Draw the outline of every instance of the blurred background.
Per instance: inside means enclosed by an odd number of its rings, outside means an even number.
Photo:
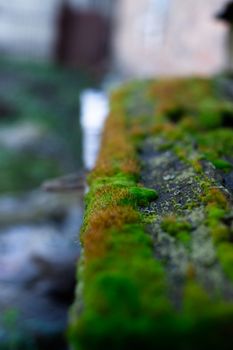
[[[137,77],[147,78],[162,76],[199,75],[211,75],[225,72],[232,73],[233,65],[233,2],[221,0],[12,0],[7,2],[0,0],[0,349],[68,349],[64,335],[66,327],[68,309],[73,299],[75,280],[75,265],[80,253],[78,231],[82,221],[83,195],[85,187],[85,172],[93,167],[99,146],[102,127],[108,112],[108,89],[122,81]]]
[[[38,0],[12,0],[9,4],[5,1],[0,0],[0,55],[58,63],[74,67],[102,69],[117,69],[120,73],[136,75],[170,75],[198,73],[205,74],[210,74],[220,71],[228,65],[227,48],[227,37],[231,20],[223,21],[216,20],[216,15],[224,9],[230,2],[229,0],[208,0],[204,2],[200,0],[136,0],[47,0],[46,3]]]

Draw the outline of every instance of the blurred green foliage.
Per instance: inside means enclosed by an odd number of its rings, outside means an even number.
[[[56,139],[62,149],[60,152],[60,158],[44,154],[42,156],[36,152],[30,150],[25,152],[8,150],[3,147],[0,148],[0,193],[7,192],[24,191],[40,185],[43,180],[69,172],[75,171],[78,168],[82,167],[82,141],[81,128],[79,120],[79,96],[81,91],[86,88],[96,84],[90,76],[84,72],[62,68],[42,63],[27,63],[11,61],[0,59],[0,127],[13,126],[25,122],[33,123],[44,129],[46,134]]]

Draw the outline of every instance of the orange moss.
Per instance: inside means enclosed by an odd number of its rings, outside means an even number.
[[[195,280],[197,275],[196,269],[193,263],[189,263],[187,267],[186,274],[187,279],[190,280]]]
[[[223,209],[227,209],[228,205],[228,201],[226,196],[220,189],[216,187],[211,187],[213,188],[209,188],[204,197],[204,202],[208,204],[208,206],[215,205]]]
[[[129,196],[129,192],[127,188],[117,188],[112,184],[106,184],[97,189],[95,193],[97,199],[99,196],[99,198],[108,196],[110,197],[109,202],[112,204],[116,204],[120,201],[128,196]],[[99,200],[95,201],[98,202],[97,205],[96,209],[100,208],[102,202],[103,204],[105,207],[109,204],[108,201],[97,201]]]
[[[169,114],[170,111],[182,108],[184,112],[187,107],[189,109],[196,106],[194,105],[199,102],[199,99],[210,94],[212,89],[211,85],[209,80],[200,78],[196,78],[192,79],[165,79],[154,84],[150,88],[150,96],[158,102],[157,113],[160,114]]]
[[[102,227],[96,227],[98,228],[93,229],[95,228],[88,229],[83,237],[83,243],[85,248],[84,252],[84,256],[87,261],[89,261],[92,259],[102,258],[107,254],[108,248],[106,237],[106,233],[103,231]]]
[[[135,175],[138,171],[138,164],[135,155],[135,150],[132,143],[130,140],[126,130],[126,126],[124,118],[119,112],[119,114],[115,112],[110,115],[106,123],[105,127],[105,131],[102,139],[101,150],[98,157],[97,161],[96,166],[91,176],[92,179],[97,177],[106,176],[111,176],[120,171]]]
[[[137,161],[133,158],[130,158],[122,162],[121,169],[125,174],[134,175],[138,174],[140,170],[140,167]]]
[[[95,230],[100,228],[105,229],[112,228],[116,228],[120,229],[124,224],[136,222],[139,218],[139,214],[130,206],[125,206],[127,205],[122,206],[112,205],[107,208],[98,211],[98,210],[93,213],[90,219],[90,225],[94,231]]]
[[[91,216],[89,222],[88,228],[85,232],[85,234],[83,237],[83,242],[85,249],[85,256],[89,259],[94,259],[97,257],[106,255],[110,249],[108,246],[108,229],[122,229],[123,226],[128,223],[134,223],[139,220],[139,216],[138,212],[134,210],[131,206],[122,206],[112,205],[107,208],[99,210],[95,210]]]
[[[190,161],[192,166],[196,173],[201,173],[202,171],[202,166],[199,159],[195,159]]]

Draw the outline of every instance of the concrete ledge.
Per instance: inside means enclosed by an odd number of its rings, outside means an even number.
[[[86,210],[81,235],[83,247],[82,259],[78,269],[78,282],[75,302],[71,312],[69,334],[72,348],[82,350],[109,349],[172,349],[230,349],[231,330],[233,323],[233,252],[232,236],[233,218],[232,202],[233,180],[233,104],[219,97],[216,80],[193,79],[154,81],[132,83],[115,92],[112,98],[112,109],[106,124],[101,149],[96,167],[89,178],[90,190],[86,197]]]

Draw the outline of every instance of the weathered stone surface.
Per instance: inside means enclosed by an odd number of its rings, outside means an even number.
[[[144,186],[158,190],[158,198],[147,207],[143,208],[143,212],[155,215],[155,221],[149,225],[148,231],[152,234],[154,241],[155,256],[165,262],[170,283],[171,297],[176,304],[180,305],[184,284],[186,280],[188,270],[190,266],[195,266],[197,278],[201,283],[205,285],[209,292],[214,294],[221,291],[227,299],[233,300],[233,284],[229,282],[219,264],[215,248],[211,237],[205,225],[205,210],[203,203],[199,202],[200,195],[205,195],[201,186],[201,181],[205,181],[205,175],[207,175],[209,180],[219,180],[216,185],[228,193],[228,189],[223,187],[218,172],[214,170],[212,164],[205,163],[205,172],[202,179],[197,178],[197,174],[191,165],[182,161],[171,151],[161,151],[162,146],[167,144],[167,141],[157,136],[150,139],[146,139],[141,149],[140,154],[143,170],[142,169],[141,180]],[[191,224],[192,229],[191,240],[186,247],[173,236],[165,232],[161,228],[161,221],[168,215],[178,215]],[[191,203],[200,203],[193,209],[187,209]]]

